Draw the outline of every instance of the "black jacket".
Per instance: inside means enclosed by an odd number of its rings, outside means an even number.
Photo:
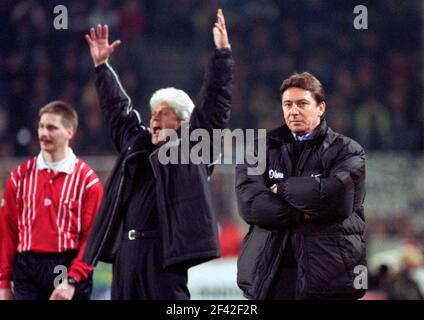
[[[361,146],[351,139],[332,131],[323,120],[314,132],[312,140],[308,141],[299,159],[297,167],[292,166],[294,138],[286,125],[268,132],[266,139],[267,161],[266,172],[262,175],[248,175],[246,165],[238,165],[236,171],[236,190],[240,215],[251,226],[244,240],[238,262],[238,285],[249,299],[265,299],[280,263],[286,246],[291,245],[293,250],[297,267],[296,290],[296,299],[316,298],[320,299],[355,298],[363,296],[366,290],[354,288],[354,279],[359,273],[355,266],[366,265],[365,248],[363,236],[365,223],[363,205],[365,194],[365,155]],[[278,185],[278,195],[273,194],[269,188],[274,184]],[[310,214],[311,219],[304,220],[304,213]]]
[[[123,213],[120,207],[125,196],[123,192],[126,186],[133,185],[127,170],[134,170],[133,164],[141,157],[149,157],[156,180],[156,195],[160,234],[163,250],[163,268],[180,263],[189,267],[219,256],[216,219],[213,211],[208,183],[208,177],[211,171],[206,164],[197,165],[191,164],[174,164],[162,165],[158,159],[158,149],[152,152],[151,134],[141,121],[137,112],[133,108],[115,73],[107,64],[96,67],[96,86],[101,108],[119,155],[105,189],[105,195],[95,221],[85,250],[84,259],[89,265],[95,265],[97,261],[112,262],[117,251],[123,232]],[[199,98],[200,103],[193,110],[190,121],[190,129],[203,128],[209,131],[215,128],[222,129],[228,125],[231,105],[232,69],[233,63],[231,51],[227,49],[216,50],[212,57],[205,75]]]

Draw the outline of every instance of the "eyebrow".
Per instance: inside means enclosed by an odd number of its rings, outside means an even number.
[[[44,123],[39,122],[39,126],[42,125],[43,125],[47,127],[51,127],[58,128],[58,126],[54,124]]]
[[[159,109],[156,109],[150,112],[152,113],[157,112],[172,111],[173,111],[173,108],[169,106]]]
[[[299,99],[294,102],[305,102],[309,103],[310,102],[306,99],[302,99],[304,98],[300,99]],[[283,103],[289,102],[293,102],[293,100],[283,100]]]

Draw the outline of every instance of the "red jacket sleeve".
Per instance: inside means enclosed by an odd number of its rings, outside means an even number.
[[[10,289],[13,266],[18,244],[18,210],[16,200],[16,180],[12,174],[7,181],[4,193],[4,197],[1,201],[0,208],[0,243],[1,241],[0,250],[0,289]]]
[[[82,214],[82,224],[81,237],[78,256],[73,260],[69,270],[68,275],[76,279],[78,282],[82,279],[89,279],[90,274],[93,270],[93,267],[86,264],[82,259],[83,254],[85,249],[88,237],[96,214],[100,206],[103,194],[103,188],[100,181],[96,178],[98,181],[92,185],[88,184],[89,188],[86,187],[85,194],[83,197]]]

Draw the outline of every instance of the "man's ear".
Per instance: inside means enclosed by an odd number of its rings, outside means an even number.
[[[325,111],[326,107],[326,103],[323,101],[320,103],[319,103],[317,107],[318,107],[319,111],[319,116],[322,117]]]
[[[69,138],[69,140],[73,139],[73,138],[75,134],[75,129],[71,127],[72,128],[67,129],[68,134]]]

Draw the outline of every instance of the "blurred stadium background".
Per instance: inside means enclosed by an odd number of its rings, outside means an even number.
[[[109,25],[112,39],[121,39],[122,43],[111,60],[133,102],[145,120],[149,119],[148,99],[156,88],[174,86],[183,89],[193,97],[197,95],[208,57],[213,49],[211,30],[217,7],[223,8],[236,63],[231,128],[272,128],[281,124],[282,118],[279,99],[279,88],[282,80],[295,71],[311,71],[322,81],[327,93],[327,119],[332,128],[354,138],[367,149],[367,190],[366,205],[369,270],[369,292],[365,299],[407,298],[412,289],[401,282],[404,263],[411,265],[418,284],[423,290],[424,200],[423,17],[423,0],[334,1],[330,0],[162,0],[150,1],[62,0],[58,1],[0,0],[0,195],[11,168],[40,151],[36,134],[38,109],[51,100],[63,99],[75,106],[80,116],[80,128],[72,146],[75,152],[88,162],[105,182],[114,161],[115,153],[103,124],[93,83],[93,68],[84,38],[90,26],[100,23]],[[235,260],[247,227],[238,216],[234,193],[234,171],[232,166],[222,165],[217,167],[211,182],[220,226],[223,257],[190,270],[189,285],[194,299],[241,299],[241,294],[235,283],[236,271]],[[95,272],[95,299],[109,299],[110,267],[101,263]],[[69,30],[55,30],[53,8],[59,4],[67,6]],[[355,30],[353,8],[360,4],[368,8],[368,30]]]

